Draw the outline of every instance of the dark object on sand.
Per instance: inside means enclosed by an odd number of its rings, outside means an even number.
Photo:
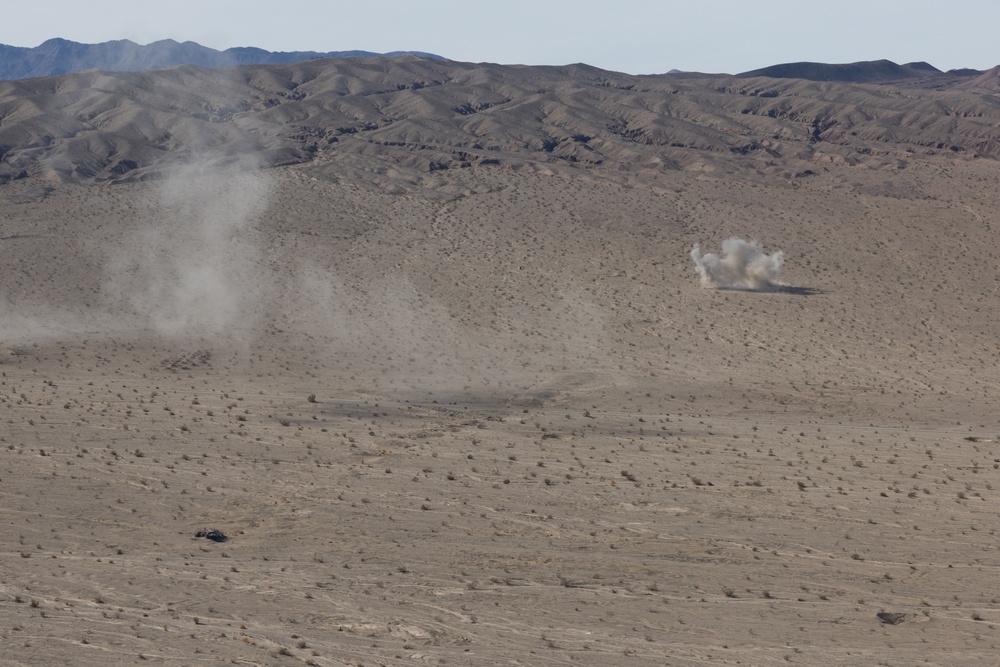
[[[195,533],[195,537],[204,537],[216,542],[225,542],[229,539],[222,531],[215,529],[211,529],[207,530],[200,530]]]
[[[883,624],[898,625],[906,618],[906,613],[884,612],[878,612],[877,616]]]

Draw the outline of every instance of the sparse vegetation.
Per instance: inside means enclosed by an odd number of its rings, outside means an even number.
[[[715,78],[709,89],[694,76],[629,78],[573,66],[532,81],[488,64],[461,71],[473,95],[452,101],[454,81],[418,60],[337,70],[323,62],[240,72],[225,94],[247,102],[228,123],[221,108],[199,107],[173,122],[216,74],[182,68],[161,76],[186,83],[157,111],[147,74],[129,75],[165,157],[178,154],[188,122],[203,129],[220,162],[232,131],[281,158],[285,140],[316,146],[311,164],[184,180],[136,167],[132,184],[64,184],[56,172],[9,181],[0,191],[0,254],[6,299],[0,354],[0,486],[4,492],[5,642],[38,663],[122,660],[366,664],[467,660],[602,663],[627,654],[646,665],[696,660],[849,664],[871,654],[890,664],[975,662],[992,653],[993,593],[969,581],[989,581],[998,525],[989,509],[997,483],[995,362],[996,166],[977,146],[998,112],[960,89],[921,93],[916,83],[879,88]],[[753,233],[787,253],[781,276],[799,291],[701,290],[688,254],[696,239],[715,248],[729,235]],[[102,88],[38,81],[75,100],[70,126],[92,130],[38,141],[31,154],[100,145],[111,154],[132,149],[99,128],[134,118],[132,97],[101,107]],[[179,297],[176,282],[149,283],[149,269],[177,270],[190,260],[224,296],[207,309]],[[206,242],[202,221],[242,212],[239,220]],[[422,108],[466,109],[412,130]],[[2,134],[30,110],[6,98]],[[925,119],[916,138],[895,125],[908,115]],[[963,155],[946,147],[966,132],[978,136]],[[816,110],[836,121],[811,140]],[[196,535],[212,526],[225,530],[225,546]],[[265,115],[284,130],[251,133]],[[587,71],[571,88],[546,82]],[[462,135],[437,135],[451,121],[464,123]],[[840,628],[850,630],[851,642],[823,642]],[[96,73],[80,80],[111,86],[116,78]],[[5,146],[0,168],[25,155]],[[545,123],[545,144],[524,128]],[[877,614],[906,614],[897,628]],[[174,332],[149,333],[165,320]]]

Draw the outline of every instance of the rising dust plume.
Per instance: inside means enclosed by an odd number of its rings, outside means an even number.
[[[134,315],[161,334],[170,337],[189,335],[235,335],[252,329],[259,304],[268,285],[261,249],[253,239],[255,224],[268,207],[269,182],[259,173],[246,171],[227,172],[196,165],[172,173],[160,187],[160,218],[150,221],[126,238],[109,258],[105,267],[105,295],[114,302],[129,304]]]
[[[722,243],[722,256],[711,253],[702,254],[699,244],[695,244],[690,253],[700,277],[701,285],[707,288],[756,290],[761,291],[772,290],[784,285],[778,280],[784,257],[783,251],[778,251],[769,255],[764,252],[759,242],[732,237]]]

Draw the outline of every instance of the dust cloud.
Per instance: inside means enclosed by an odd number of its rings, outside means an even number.
[[[105,294],[111,301],[127,305],[140,321],[164,337],[229,335],[252,329],[258,316],[257,304],[261,302],[269,283],[262,269],[262,252],[254,237],[254,225],[267,209],[270,185],[265,174],[259,171],[224,172],[198,166],[187,166],[170,174],[160,188],[160,212],[156,220],[142,221],[145,225],[125,238],[105,266]]]
[[[722,243],[722,256],[711,253],[702,254],[699,244],[694,245],[690,254],[693,259],[703,287],[721,289],[738,289],[760,291],[772,290],[782,287],[779,277],[784,258],[783,252],[779,251],[769,254],[764,252],[760,243],[756,241],[747,241],[733,236]]]

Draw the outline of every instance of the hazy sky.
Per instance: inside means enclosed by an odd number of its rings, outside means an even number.
[[[1000,64],[997,28],[1000,23],[1000,4],[994,0],[965,0],[954,4],[919,0],[842,0],[835,2],[744,0],[616,0],[357,0],[353,2],[310,0],[170,0],[162,2],[107,0],[31,0],[5,12],[0,26],[0,44],[35,46],[55,36],[89,44],[123,38],[144,44],[161,39],[191,40],[220,50],[234,46],[255,46],[270,50],[328,51],[358,49],[373,51],[412,50],[432,52],[458,61],[539,64],[587,63],[601,68],[632,73],[661,73],[670,70],[735,73],[777,63],[798,61],[841,62],[887,59],[900,63],[922,60],[944,70],[962,67],[988,69]]]

